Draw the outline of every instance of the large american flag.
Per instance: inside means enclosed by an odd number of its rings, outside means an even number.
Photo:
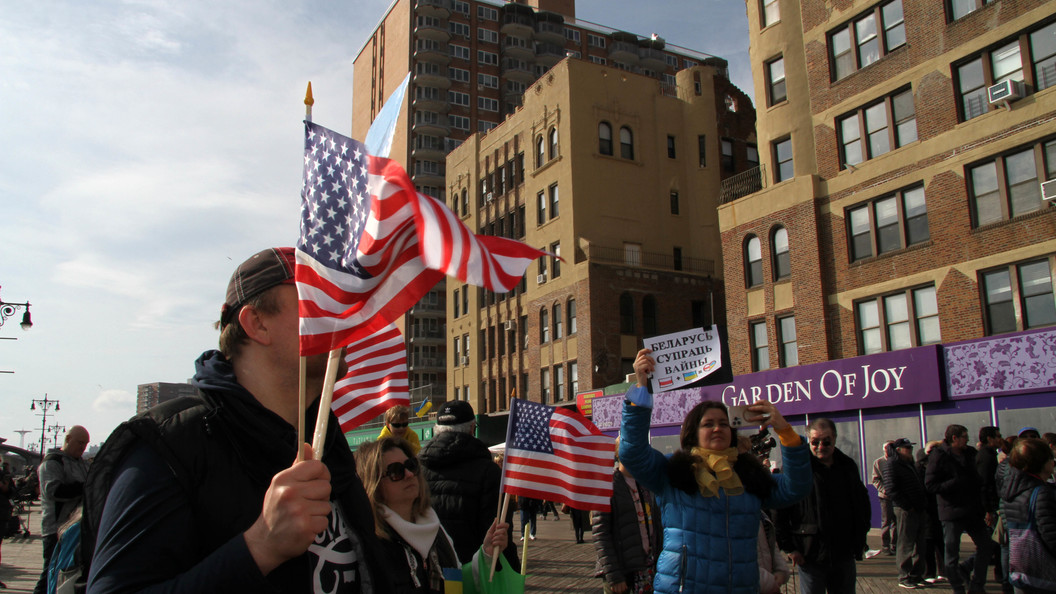
[[[409,406],[406,349],[402,334],[393,323],[388,327],[346,347],[347,375],[336,382],[331,406],[340,423],[342,430],[346,432],[382,414],[391,407],[399,405]]]
[[[503,477],[504,491],[511,494],[562,502],[581,510],[610,511],[615,445],[614,439],[603,434],[584,416],[576,412],[519,399],[513,399],[509,419]]]

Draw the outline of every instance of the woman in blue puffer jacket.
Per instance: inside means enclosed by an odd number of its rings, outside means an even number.
[[[736,432],[730,427],[727,409],[721,402],[705,401],[693,408],[684,420],[680,435],[681,450],[669,459],[649,446],[648,435],[653,398],[646,387],[655,365],[649,349],[640,350],[634,364],[638,386],[627,393],[620,435],[619,458],[636,478],[655,494],[664,526],[663,549],[658,559],[654,584],[655,592],[675,592],[757,594],[758,590],[757,541],[761,508],[781,508],[797,502],[811,492],[812,480],[808,447],[771,403],[762,400],[749,407],[762,426],[771,425],[781,439],[783,474],[771,475],[750,453],[737,455]]]

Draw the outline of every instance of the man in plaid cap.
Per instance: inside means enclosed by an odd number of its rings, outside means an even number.
[[[165,403],[117,427],[97,456],[86,486],[85,535],[95,547],[90,566],[89,592],[157,590],[169,592],[385,592],[391,589],[377,562],[373,517],[349,447],[335,418],[330,420],[323,461],[312,460],[311,447],[297,442],[299,365],[298,296],[294,281],[294,248],[273,248],[259,252],[240,265],[231,277],[218,324],[220,351],[206,351],[197,361],[193,383],[200,395]],[[314,425],[326,364],[326,354],[307,358],[306,392],[315,403],[306,411],[306,425]],[[306,459],[294,462],[300,450]]]

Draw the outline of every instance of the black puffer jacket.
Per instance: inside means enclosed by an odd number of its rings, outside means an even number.
[[[925,481],[927,490],[937,495],[938,514],[941,521],[953,521],[976,517],[982,518],[984,514],[982,493],[983,489],[982,481],[976,469],[976,450],[968,445],[959,455],[945,442],[935,448],[929,458]]]
[[[1009,466],[1001,486],[1000,496],[1004,503],[1004,513],[1008,524],[1019,523],[1026,524],[1029,520],[1029,504],[1034,488],[1040,488],[1035,504],[1035,515],[1038,532],[1050,555],[1056,558],[1056,485],[1044,482],[1039,478]]]
[[[915,464],[911,461],[903,459],[896,452],[894,456],[886,458],[886,464],[882,465],[884,485],[888,497],[895,506],[912,511],[926,511],[928,502],[924,481]]]
[[[418,456],[424,468],[423,472],[432,496],[432,506],[453,542],[460,561],[466,564],[483,543],[487,530],[495,517],[498,505],[501,470],[482,441],[469,434],[449,431],[440,434],[422,448]],[[507,515],[507,522],[511,522],[510,536],[504,554],[512,567],[520,566],[512,535],[512,505]]]
[[[638,517],[631,490],[622,472],[616,469],[613,476],[613,493],[610,512],[597,512],[592,515],[591,526],[594,545],[597,555],[596,574],[602,576],[607,584],[624,583],[628,573],[645,569],[651,562],[643,546]],[[647,531],[650,535],[650,545],[653,558],[659,554],[663,532],[654,496],[644,486],[637,484],[640,501],[647,520]]]

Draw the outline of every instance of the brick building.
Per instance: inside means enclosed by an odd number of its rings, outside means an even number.
[[[724,183],[719,214],[733,373],[738,374],[1056,325],[1053,275],[1056,270],[1056,206],[1041,184],[1056,177],[1056,3],[1040,0],[903,0],[826,2],[822,0],[747,0],[756,96],[760,167]]]
[[[146,384],[140,384],[137,388],[137,400],[136,413],[138,414],[162,403],[184,396],[196,396],[198,393],[197,389],[188,383],[177,383],[155,382]]]

